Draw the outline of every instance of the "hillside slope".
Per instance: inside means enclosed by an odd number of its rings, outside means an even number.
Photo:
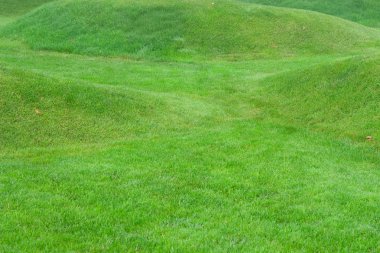
[[[125,1],[91,1],[87,0],[79,1],[68,0],[50,3],[27,15],[4,29],[0,32],[1,37],[17,39],[25,42],[34,49],[43,49],[81,54],[98,55],[117,55],[141,57],[145,56],[178,58],[187,57],[222,56],[252,58],[286,56],[344,52],[360,45],[379,39],[379,32],[353,23],[329,16],[309,12],[260,6],[229,1],[198,1],[187,2],[166,0],[157,2],[123,0]]]
[[[173,131],[193,125],[207,117],[208,108],[202,104],[195,101],[173,95],[166,95],[162,93],[146,92],[120,87],[75,81],[58,80],[41,75],[22,71],[0,69],[0,129],[0,148],[44,147],[54,145],[95,143],[109,141],[127,140],[141,134],[152,135],[164,131]],[[217,112],[212,111],[213,116],[217,116]]]
[[[337,1],[325,0],[240,0],[246,2],[264,4],[268,5],[284,7],[297,8],[316,11],[328,14],[337,16],[360,23],[366,25],[376,27],[380,27],[380,1],[376,0],[341,0]]]
[[[34,8],[38,6],[48,2],[53,1],[54,0],[1,0],[0,3],[0,16],[14,16],[23,14]]]
[[[262,101],[266,101],[267,105],[272,108],[276,108],[277,116],[289,123],[306,126],[342,136],[349,136],[357,140],[365,140],[366,136],[373,136],[377,142],[380,137],[380,60],[379,56],[372,57],[357,57],[347,60],[335,63],[325,64],[318,67],[300,71],[287,72],[281,75],[266,79],[262,83],[263,87],[262,94]]]

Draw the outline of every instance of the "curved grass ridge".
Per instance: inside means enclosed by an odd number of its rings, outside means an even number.
[[[0,16],[15,16],[23,14],[38,6],[48,2],[53,1],[54,0],[1,0],[0,3]]]
[[[86,0],[80,1],[65,0],[47,4],[30,13],[1,31],[0,36],[21,40],[34,49],[59,51],[78,54],[144,57],[145,56],[163,58],[210,57],[225,56],[243,58],[257,58],[344,52],[371,41],[379,38],[379,32],[353,23],[329,16],[305,11],[284,9],[247,4],[230,1],[172,1],[168,0],[150,3],[149,1],[107,1],[103,0],[93,1]]]
[[[325,0],[310,1],[300,0],[240,0],[246,2],[263,4],[267,5],[283,7],[296,8],[316,11],[340,17],[356,22],[366,25],[374,27],[380,27],[380,1],[376,0],[341,0],[337,1]]]
[[[30,73],[23,71],[0,69],[0,119],[2,123],[0,127],[0,149],[7,148],[19,148],[37,146],[42,147],[58,145],[96,143],[109,141],[113,142],[130,139],[142,134],[154,135],[163,131],[174,131],[189,127],[207,119],[211,113],[214,117],[220,114],[214,108],[210,108],[201,101],[189,100],[184,97],[178,97],[161,93],[147,92],[109,85],[91,84],[79,81],[68,81],[49,78],[39,74]]]
[[[380,56],[374,56],[372,57],[356,57],[340,62],[320,66],[316,68],[301,71],[289,72],[265,80],[263,93],[267,102],[278,111],[282,121],[293,123],[300,125],[306,126],[342,136],[349,136],[354,139],[359,140],[364,140],[366,136],[380,136],[380,75]]]

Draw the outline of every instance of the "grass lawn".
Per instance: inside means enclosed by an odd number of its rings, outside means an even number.
[[[380,31],[374,26],[335,12],[333,7],[317,0],[326,10],[307,8],[347,18],[362,24],[314,12],[231,1],[185,1],[161,0],[156,2],[128,0],[118,1],[61,0],[52,2],[19,0],[0,2],[0,64],[0,252],[380,252],[380,127]],[[345,12],[356,16],[355,9],[346,7]],[[304,8],[266,1],[266,4]],[[368,8],[364,3],[360,10]]]
[[[292,8],[296,8],[309,10],[316,11],[328,14],[337,16],[357,22],[370,26],[376,27],[380,27],[380,16],[379,14],[380,2],[376,0],[341,0],[337,1],[321,0],[241,0],[239,1],[254,3],[277,6]]]

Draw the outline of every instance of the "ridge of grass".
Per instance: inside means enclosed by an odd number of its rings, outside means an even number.
[[[0,1],[0,16],[8,16],[6,17],[18,16],[26,13],[34,8],[46,3],[54,0],[4,0]]]
[[[246,2],[263,4],[273,6],[296,8],[309,10],[316,11],[332,15],[337,16],[360,23],[366,25],[374,27],[380,27],[380,2],[376,0],[341,0],[337,1],[323,0],[239,0],[245,2]]]
[[[33,73],[28,73],[24,71],[2,69],[0,73],[0,118],[2,122],[0,129],[0,148],[7,148],[63,145],[75,143],[92,143],[108,141],[126,140],[148,132],[152,135],[168,131],[174,131],[187,128],[210,117],[209,113],[217,118],[218,112],[215,108],[195,99],[162,93],[149,92],[125,87],[115,87],[111,85],[87,84],[82,81],[62,81]],[[177,124],[170,124],[173,120]]]
[[[260,6],[229,1],[171,1],[167,0],[155,2],[126,0],[122,1],[84,1],[58,1],[47,4],[23,17],[14,23],[6,26],[0,33],[4,37],[23,41],[33,49],[51,50],[79,54],[162,58],[172,59],[213,57],[240,58],[259,58],[293,56],[325,53],[342,53],[378,40],[380,32],[346,21],[329,16],[309,12]]]
[[[349,136],[355,140],[362,141],[368,136],[374,137],[377,144],[380,137],[379,124],[380,126],[380,75],[380,56],[359,56],[345,60],[329,64],[322,64],[321,66],[299,71],[293,71],[268,78],[262,81],[262,102],[271,108],[277,108],[275,115],[288,123],[292,122],[298,125],[302,125],[332,133],[342,136]]]

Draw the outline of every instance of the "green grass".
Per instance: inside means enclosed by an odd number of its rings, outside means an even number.
[[[200,1],[183,2],[166,0],[152,3],[147,1],[57,1],[38,9],[5,28],[0,33],[4,37],[21,40],[34,49],[51,50],[78,54],[145,57],[177,59],[220,57],[236,59],[245,58],[260,58],[309,55],[324,53],[339,53],[346,52],[362,45],[379,41],[380,35],[379,31],[363,27],[357,24],[331,17],[305,11],[287,10],[228,1],[216,1],[215,3]]]
[[[206,106],[200,102],[196,105],[194,100],[191,105],[187,106],[187,101],[181,100],[175,96],[145,92],[125,87],[121,88],[98,84],[94,86],[81,82],[62,82],[56,79],[46,78],[39,75],[13,71],[1,71],[0,84],[2,92],[0,100],[1,107],[0,111],[2,122],[0,129],[0,147],[4,148],[11,147],[18,147],[39,146],[100,141],[131,138],[140,132],[153,134],[163,128],[167,131],[193,124],[189,118],[198,117],[198,118],[207,117],[207,113],[200,111]],[[178,117],[183,111],[187,111],[186,117]],[[176,125],[170,125],[170,121],[176,121]]]
[[[45,3],[52,1],[53,0],[2,0],[0,3],[0,16],[17,16],[25,13]]]
[[[349,136],[358,140],[362,140],[367,136],[380,136],[379,128],[380,124],[380,75],[380,56],[375,56],[357,57],[340,62],[321,66],[321,67],[287,73],[263,80],[263,96],[262,101],[271,104],[272,107],[279,108],[278,114],[289,121],[298,124],[307,125],[313,128],[329,132],[333,132],[338,135]]]
[[[380,173],[380,78],[379,30],[325,15],[301,10],[267,7],[234,1],[178,1],[109,1],[65,0],[46,4],[20,17],[21,13],[40,4],[32,1],[8,2],[13,16],[0,15],[0,180],[0,252],[376,252],[380,251],[379,187]]]
[[[36,149],[7,156],[2,159],[2,203],[1,230],[5,232],[1,238],[2,251],[42,251],[51,252],[70,251],[89,252],[108,251],[112,252],[139,251],[210,252],[243,251],[272,252],[307,251],[340,252],[377,251],[379,238],[378,227],[379,170],[378,153],[371,149],[355,148],[349,144],[330,140],[320,135],[250,121],[240,120],[178,136],[167,135],[156,138],[144,138],[114,145],[66,147],[55,149]]]
[[[337,1],[323,0],[241,0],[239,1],[247,2],[263,4],[283,7],[296,8],[316,11],[340,17],[360,23],[366,25],[376,27],[380,27],[380,2],[376,0],[341,0]]]

